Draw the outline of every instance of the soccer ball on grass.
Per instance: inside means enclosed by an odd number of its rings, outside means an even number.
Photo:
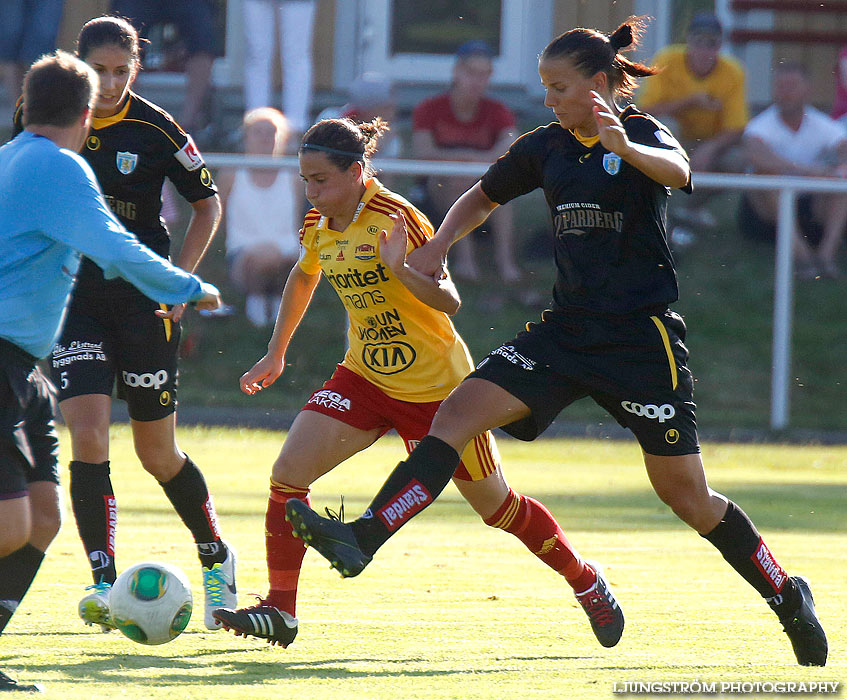
[[[132,640],[143,644],[154,645],[166,643],[177,637],[186,627],[191,617],[193,601],[189,584],[185,575],[179,568],[160,562],[142,562],[128,568],[117,578],[110,592],[109,601],[112,622],[123,634]]]

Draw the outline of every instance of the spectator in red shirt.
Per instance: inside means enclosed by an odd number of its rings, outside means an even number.
[[[515,136],[516,121],[514,113],[503,104],[485,96],[493,70],[493,51],[484,41],[469,41],[457,50],[452,83],[449,91],[426,100],[416,107],[413,114],[412,146],[415,157],[432,160],[493,162],[508,149]],[[511,206],[499,207],[487,221],[493,228],[496,264],[503,282],[514,283],[520,279],[521,273],[514,259],[513,244],[513,218]],[[438,217],[443,216],[455,200],[474,183],[475,177],[429,177],[427,188]],[[474,280],[479,277],[479,267],[469,235],[453,246],[452,268],[454,276]]]

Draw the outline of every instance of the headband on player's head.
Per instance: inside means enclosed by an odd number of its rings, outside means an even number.
[[[325,146],[316,144],[308,143],[301,145],[300,150],[317,150],[332,154],[353,158],[357,160],[360,160],[364,158],[364,152],[358,152],[346,151]]]

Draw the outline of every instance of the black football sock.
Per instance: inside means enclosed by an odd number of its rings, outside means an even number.
[[[216,563],[223,563],[227,555],[227,549],[220,537],[215,509],[204,478],[196,464],[186,455],[186,460],[180,471],[168,482],[159,482],[175,510],[190,531],[197,545],[198,553],[202,566],[210,568]]]
[[[356,540],[364,553],[371,556],[405,523],[433,502],[448,484],[459,463],[459,454],[445,442],[433,436],[425,436],[405,461],[397,465],[362,516],[351,523]]]
[[[800,605],[799,594],[794,583],[775,559],[747,515],[733,502],[729,501],[724,516],[718,525],[710,532],[702,536],[715,546],[730,565],[764,597],[780,618],[793,614]]]
[[[116,578],[115,551],[115,535],[117,519],[117,508],[110,476],[109,461],[97,464],[71,460],[69,467],[70,475],[70,492],[72,507],[80,537],[88,557],[95,583],[103,582],[113,584]]]
[[[0,634],[2,632],[27,592],[44,558],[44,553],[29,543],[10,554],[0,559],[0,615]]]

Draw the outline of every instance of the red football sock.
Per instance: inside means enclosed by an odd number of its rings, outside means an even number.
[[[303,500],[310,505],[309,490],[277,482],[271,479],[270,491],[265,523],[266,553],[269,578],[269,591],[266,602],[296,617],[296,601],[299,576],[306,548],[302,540],[294,537],[292,527],[285,518],[285,503],[292,498]]]
[[[589,588],[595,583],[595,572],[582,559],[570,543],[554,517],[540,502],[521,494],[517,494],[511,489],[500,508],[485,523],[514,535],[543,562],[563,576],[575,591],[580,592]]]

